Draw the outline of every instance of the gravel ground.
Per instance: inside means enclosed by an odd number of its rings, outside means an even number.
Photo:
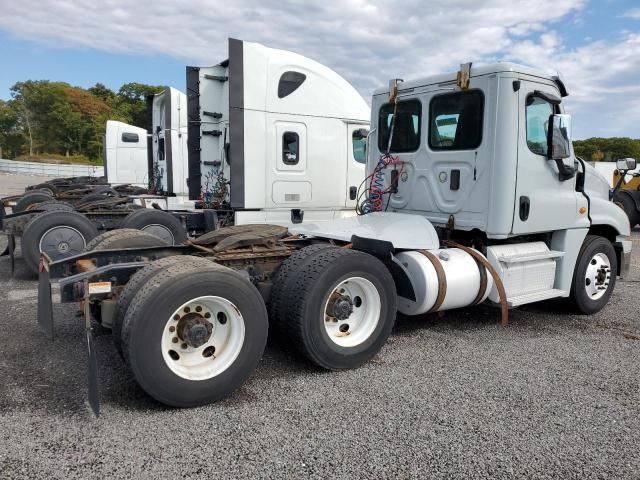
[[[102,406],[101,418],[93,418],[86,401],[86,367],[83,328],[71,305],[55,306],[57,339],[51,344],[36,326],[36,286],[20,259],[13,280],[7,256],[0,258],[0,335],[0,478],[258,478],[564,478],[640,478],[640,255],[635,255],[632,278],[618,284],[608,307],[589,318],[568,313],[561,302],[548,302],[511,311],[511,326],[502,329],[498,324],[498,311],[487,306],[417,319],[399,318],[387,345],[375,359],[357,370],[339,373],[322,372],[277,345],[270,345],[259,367],[247,384],[225,401],[202,408],[182,410],[164,408],[145,395],[129,375],[107,335],[97,338]],[[635,250],[640,252],[640,233],[634,232]]]

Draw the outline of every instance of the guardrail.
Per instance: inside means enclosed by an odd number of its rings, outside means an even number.
[[[63,164],[57,164],[34,162],[17,161],[0,159],[0,171],[6,172],[61,177],[86,176],[104,176],[104,167],[83,165]]]

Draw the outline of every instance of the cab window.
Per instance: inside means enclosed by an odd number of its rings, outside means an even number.
[[[549,119],[554,110],[552,105],[548,102],[540,97],[531,95],[527,98],[526,107],[526,139],[528,147],[533,153],[540,155],[547,155],[547,139]]]
[[[283,135],[283,139],[282,160],[285,165],[297,165],[299,162],[299,135],[295,132],[285,132]]]
[[[440,95],[433,97],[430,103],[429,128],[429,147],[433,150],[457,150],[474,149],[480,146],[482,140],[484,96],[480,90],[471,90]]]
[[[385,104],[380,108],[378,128],[379,128],[378,141],[378,149],[382,152],[387,152],[388,147],[390,152],[395,153],[416,151],[420,144],[421,116],[421,104],[419,100],[399,101],[396,105],[390,103]],[[389,149],[389,143],[391,137],[391,144]],[[396,117],[394,122],[394,110]]]

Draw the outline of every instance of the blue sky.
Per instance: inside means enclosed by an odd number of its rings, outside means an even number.
[[[231,36],[300,52],[338,71],[367,98],[373,89],[393,77],[411,78],[456,69],[461,62],[484,63],[501,60],[515,61],[563,74],[571,94],[566,105],[574,117],[574,131],[577,138],[599,135],[640,137],[640,27],[640,1],[624,0],[404,0],[400,9],[396,0],[332,0],[314,1],[292,0],[191,0],[188,4],[171,0],[155,0],[153,4],[129,0],[77,0],[66,2],[51,0],[0,1],[0,98],[8,99],[10,85],[29,78],[59,80],[87,88],[99,81],[114,89],[129,81],[173,86],[184,91],[186,64],[211,65],[226,57],[226,38]]]

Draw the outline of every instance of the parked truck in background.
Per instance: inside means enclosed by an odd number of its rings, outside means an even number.
[[[95,250],[56,263],[42,258],[38,320],[52,333],[51,281],[57,278],[62,302],[83,302],[89,351],[89,399],[96,413],[98,408],[97,366],[92,341],[91,316],[112,329],[114,342],[142,389],[164,404],[183,407],[205,404],[230,394],[248,378],[262,356],[269,328],[318,366],[332,370],[355,368],[375,356],[391,332],[397,312],[412,316],[490,302],[499,303],[505,325],[509,308],[552,298],[566,298],[580,314],[593,314],[609,302],[617,277],[628,271],[631,246],[629,223],[623,211],[609,201],[608,182],[572,153],[571,117],[565,113],[562,100],[569,93],[561,79],[521,65],[502,63],[473,68],[467,63],[457,72],[403,82],[396,80],[373,93],[366,179],[356,193],[359,216],[289,227],[248,225],[225,228],[202,236],[186,246],[139,249]],[[220,66],[205,83],[220,92],[218,124],[205,127],[218,132],[206,137],[215,167],[224,175],[255,171],[260,182],[231,185],[231,204],[240,211],[285,200],[288,192],[304,200],[317,189],[306,185],[304,169],[313,164],[304,154],[307,131],[303,117],[270,121],[272,112],[289,112],[286,101],[278,110],[276,98],[293,99],[311,73],[279,62],[275,71],[285,85],[266,84],[274,103],[265,102],[264,85],[251,89],[262,76],[243,74],[242,66],[262,49],[232,41],[229,61]],[[327,198],[351,185],[349,178],[324,167]],[[189,185],[191,194],[201,190],[207,158],[195,163],[190,155]],[[326,121],[327,139],[350,128],[351,121]],[[270,134],[246,142],[251,127],[268,121]],[[344,117],[332,94],[317,89],[317,94],[340,118]],[[224,94],[224,85],[244,84],[245,97]],[[275,152],[267,172],[259,166],[265,152]]]
[[[151,100],[152,130],[149,135],[142,129],[118,122],[107,122],[105,170],[109,181],[149,185],[151,194],[122,199],[94,200],[80,211],[42,212],[37,208],[4,217],[3,228],[9,238],[22,237],[23,254],[31,271],[37,271],[40,252],[57,260],[81,251],[99,233],[120,228],[135,228],[147,231],[173,245],[224,226],[257,223],[289,225],[305,222],[319,222],[355,215],[356,191],[363,179],[370,110],[362,96],[345,80],[327,67],[298,54],[238,40],[229,40],[229,58],[215,67],[187,67],[188,96],[169,87]],[[141,205],[150,211],[135,212]]]

